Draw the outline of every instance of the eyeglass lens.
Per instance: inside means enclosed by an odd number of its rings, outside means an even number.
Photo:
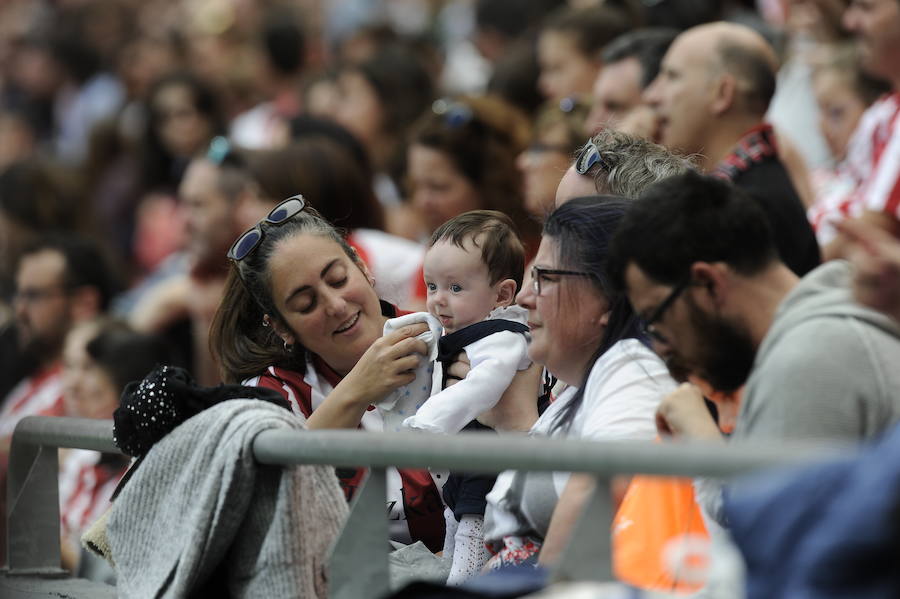
[[[300,212],[305,206],[305,200],[301,197],[293,197],[282,202],[271,211],[265,220],[271,224],[279,224],[291,218]]]
[[[262,233],[258,228],[254,228],[244,234],[234,246],[233,255],[234,259],[239,260],[243,259],[254,249],[261,239]]]

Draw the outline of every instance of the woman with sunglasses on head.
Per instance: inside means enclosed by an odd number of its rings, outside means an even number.
[[[559,101],[551,101],[544,105],[536,118],[533,135],[530,145],[517,158],[516,163],[523,181],[524,201],[525,206],[530,215],[538,219],[544,219],[554,207],[555,196],[560,180],[572,162],[572,158],[583,145],[583,127],[590,105],[575,97],[567,97]]]
[[[467,211],[480,209],[501,211],[511,217],[530,254],[534,251],[539,233],[538,227],[525,210],[522,189],[522,177],[516,166],[516,157],[525,149],[530,133],[527,118],[514,107],[497,97],[484,96],[437,100],[414,127],[407,153],[407,180],[412,206],[423,226],[419,236],[427,240],[431,233],[448,220]]]
[[[356,428],[379,431],[384,429],[378,412],[369,408],[394,390],[415,380],[413,372],[427,351],[424,341],[416,338],[427,326],[413,325],[387,335],[382,334],[386,319],[400,315],[394,306],[378,300],[370,273],[342,235],[306,204],[302,196],[294,196],[275,207],[265,219],[239,237],[227,254],[232,261],[222,301],[210,328],[210,346],[225,382],[272,388],[282,393],[311,429]],[[399,470],[399,474],[388,471],[388,500],[392,539],[406,543],[422,540],[433,552],[442,549],[444,534],[443,503],[428,470]],[[350,500],[361,479],[362,470],[337,470],[347,496]]]
[[[530,434],[597,440],[652,440],[656,437],[655,412],[660,400],[676,387],[661,359],[647,346],[640,324],[625,296],[612,291],[606,282],[605,267],[608,243],[627,206],[627,200],[613,195],[572,199],[555,210],[548,217],[531,274],[531,284],[521,291],[516,302],[527,310],[532,339],[528,356],[568,385],[531,428]],[[498,567],[527,562],[555,563],[574,526],[575,521],[593,488],[593,477],[563,473],[503,472],[488,497],[484,537],[495,554],[488,566]]]

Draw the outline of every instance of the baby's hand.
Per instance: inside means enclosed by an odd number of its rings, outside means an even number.
[[[471,365],[467,355],[464,351],[456,356],[454,361],[448,368],[446,374],[446,381],[445,388],[453,385],[465,378],[465,377],[471,369]]]

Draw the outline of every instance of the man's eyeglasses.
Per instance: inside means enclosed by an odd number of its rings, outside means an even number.
[[[542,285],[541,280],[548,276],[568,276],[589,277],[593,276],[589,272],[551,269],[547,269],[537,266],[533,266],[531,270],[532,288],[536,296],[540,296]]]
[[[594,143],[592,139],[589,139],[579,152],[575,162],[575,169],[578,174],[583,175],[588,173],[594,165],[599,164],[602,169],[609,171],[611,166],[602,158],[600,151]]]
[[[655,328],[655,323],[659,321],[674,302],[690,284],[690,278],[688,277],[675,286],[669,294],[649,316],[642,322],[642,330],[645,335],[661,343],[668,343],[668,339]]]
[[[305,198],[300,193],[283,201],[273,208],[265,218],[244,233],[236,240],[227,253],[227,257],[234,261],[241,261],[256,249],[264,237],[263,222],[272,225],[280,225],[289,220],[301,212],[307,205]]]
[[[70,292],[70,289],[64,286],[55,286],[42,289],[34,288],[19,289],[12,295],[12,304],[21,304],[32,305],[46,300],[56,296],[61,296]]]

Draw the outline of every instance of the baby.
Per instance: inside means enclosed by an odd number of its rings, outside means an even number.
[[[424,259],[424,277],[427,289],[426,304],[430,322],[439,321],[444,333],[438,342],[437,362],[434,369],[434,392],[414,415],[404,419],[403,427],[441,433],[456,433],[463,429],[487,429],[475,421],[477,416],[495,405],[511,382],[517,371],[531,365],[527,355],[527,312],[513,304],[522,281],[525,261],[524,250],[509,218],[501,212],[480,210],[465,213],[446,222],[434,232]],[[453,558],[448,584],[459,584],[478,573],[489,556],[484,546],[482,526],[486,495],[493,485],[495,476],[452,473],[443,488],[444,499],[449,507],[446,514],[447,528],[444,554]],[[466,352],[472,368],[464,379],[445,389],[447,367],[462,350]]]
[[[465,213],[446,222],[434,232],[424,259],[424,277],[427,290],[426,305],[428,312],[440,322],[444,333],[439,342],[433,394],[415,414],[404,421],[404,427],[444,433],[458,433],[479,415],[495,405],[512,380],[517,370],[527,368],[530,362],[527,356],[527,312],[514,304],[516,293],[521,284],[524,270],[524,248],[515,233],[512,222],[504,213],[480,210]],[[446,389],[446,368],[461,351],[466,351],[471,367],[465,379]]]

